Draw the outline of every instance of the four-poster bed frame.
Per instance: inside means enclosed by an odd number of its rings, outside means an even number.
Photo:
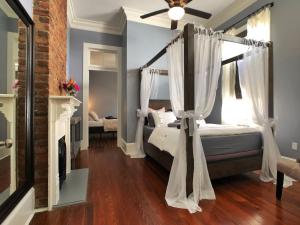
[[[194,40],[195,28],[193,24],[186,24],[183,32],[164,48],[146,64],[141,69],[149,67],[167,52],[167,47],[179,38],[184,38],[184,111],[194,110],[194,72],[195,74],[194,61],[195,56],[194,49]],[[228,160],[223,160],[216,162],[208,163],[208,169],[211,179],[219,178],[252,171],[261,169],[262,159],[262,154],[257,155],[232,159]],[[186,181],[187,196],[192,192],[193,182],[194,159],[193,156],[193,140],[188,131],[186,133],[187,167],[187,174]],[[267,43],[252,41],[254,43],[267,46],[269,49],[269,118],[273,118],[274,111],[273,104],[273,46],[271,42]],[[149,152],[144,148],[146,154],[153,158],[160,164],[167,169],[171,169],[172,157],[165,152],[155,152],[149,149]],[[226,35],[224,34],[221,40],[242,44],[244,44],[248,41],[244,38]],[[243,55],[240,55],[227,60],[227,63],[242,59]],[[149,144],[144,142],[144,146]]]

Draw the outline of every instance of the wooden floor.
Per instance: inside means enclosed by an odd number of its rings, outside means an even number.
[[[36,214],[30,225],[150,225],[189,225],[193,224],[206,225],[214,224],[227,225],[280,225],[300,225],[300,185],[298,184],[284,190],[282,202],[278,202],[275,198],[275,185],[263,183],[258,180],[257,175],[253,173],[214,181],[213,185],[217,196],[217,201],[200,201],[203,213],[190,214],[185,210],[176,209],[166,206],[164,196],[168,177],[164,171],[150,160],[138,159],[131,159],[125,156],[122,151],[115,146],[115,142],[107,141],[106,143],[93,146],[89,151],[81,152],[79,166],[90,168],[88,198],[88,202],[84,204],[57,209],[53,211]]]
[[[1,160],[0,161],[0,193],[4,191],[8,188],[9,188],[10,184],[10,156],[8,156]]]

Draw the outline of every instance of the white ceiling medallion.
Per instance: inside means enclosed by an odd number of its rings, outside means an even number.
[[[67,11],[68,17],[68,21],[70,25],[71,28],[90,31],[97,32],[106,33],[111,34],[120,35],[124,32],[123,31],[126,21],[126,15],[122,12],[121,15],[117,24],[118,25],[113,26],[104,22],[88,20],[89,19],[84,19],[76,17],[73,2],[72,0],[68,0],[68,7]]]

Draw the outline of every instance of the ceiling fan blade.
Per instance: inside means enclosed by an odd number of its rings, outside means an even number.
[[[178,26],[178,21],[174,20],[172,20],[171,23],[171,30],[176,30]]]
[[[186,7],[184,8],[186,13],[192,15],[206,19],[209,19],[212,15],[212,14],[198,10],[197,10],[190,8]]]
[[[143,19],[156,15],[167,12],[168,11],[170,10],[168,8],[164,8],[166,9],[163,9],[149,13],[144,15],[140,16],[141,19]]]
[[[193,0],[185,0],[185,3],[188,4]]]

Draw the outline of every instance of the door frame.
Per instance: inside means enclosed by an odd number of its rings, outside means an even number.
[[[117,56],[117,66],[118,64],[117,73],[117,113],[118,121],[117,140],[117,144],[119,148],[121,146],[122,128],[121,130],[122,118],[121,110],[122,92],[122,48],[114,46],[97,44],[89,43],[85,42],[83,45],[83,88],[82,86],[83,92],[83,139],[81,145],[81,150],[87,150],[89,146],[89,136],[88,117],[89,119],[88,112],[89,90],[89,58],[91,50],[106,50],[115,52]]]

